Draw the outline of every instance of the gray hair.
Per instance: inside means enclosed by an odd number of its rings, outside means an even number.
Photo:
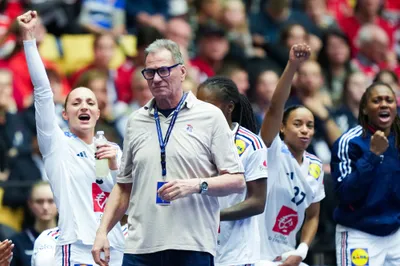
[[[145,56],[147,59],[148,54],[164,49],[168,50],[171,54],[174,61],[176,63],[184,64],[184,61],[178,45],[174,42],[170,40],[166,39],[157,39],[157,40],[151,43],[145,50]]]
[[[386,32],[380,27],[374,24],[366,24],[360,28],[356,41],[358,47],[362,47],[365,44],[377,39],[388,42],[390,40],[389,39]]]

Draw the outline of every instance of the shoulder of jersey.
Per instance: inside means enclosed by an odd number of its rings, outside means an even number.
[[[55,240],[57,240],[58,239],[60,235],[60,231],[58,227],[54,228],[44,231],[42,234],[49,238],[51,238]]]
[[[239,139],[243,141],[246,145],[246,149],[249,146],[251,146],[254,151],[257,150],[266,148],[260,137],[255,134],[249,130],[245,128],[240,126],[238,131],[237,134],[237,139]]]
[[[312,163],[316,163],[322,165],[322,161],[316,156],[310,153],[306,152],[305,153],[305,157],[311,161]]]
[[[64,134],[66,137],[71,138],[77,138],[77,136],[69,131],[65,131]]]

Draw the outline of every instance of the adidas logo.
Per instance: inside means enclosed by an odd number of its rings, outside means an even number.
[[[85,158],[88,158],[88,156],[87,156],[85,151],[81,152],[76,155],[79,157]]]

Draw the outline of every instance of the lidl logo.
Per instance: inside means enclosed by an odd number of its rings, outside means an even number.
[[[243,140],[239,139],[237,139],[235,143],[236,143],[236,145],[238,152],[239,155],[243,154],[248,145]]]
[[[369,260],[368,249],[358,248],[356,249],[352,249],[350,250],[351,256],[352,266],[368,266],[369,264]]]
[[[318,179],[321,173],[321,168],[318,164],[312,163],[309,166],[309,175],[310,175],[316,179]]]

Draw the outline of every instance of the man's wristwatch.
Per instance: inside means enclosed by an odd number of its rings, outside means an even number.
[[[199,182],[200,187],[199,192],[201,194],[206,194],[208,190],[208,184],[204,179],[200,179],[200,184]]]

